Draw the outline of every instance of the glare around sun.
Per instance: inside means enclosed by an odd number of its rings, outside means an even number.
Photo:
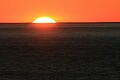
[[[53,18],[47,17],[39,17],[41,18],[37,18],[37,19],[32,22],[34,23],[56,23],[55,20],[51,19]]]

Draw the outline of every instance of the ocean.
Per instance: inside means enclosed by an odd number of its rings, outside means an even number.
[[[119,80],[120,78],[120,23],[66,23],[46,24],[42,24],[22,23],[1,23],[0,26],[0,80],[94,80],[99,79],[99,80],[103,79],[108,80]]]

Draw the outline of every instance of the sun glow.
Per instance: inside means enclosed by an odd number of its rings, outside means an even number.
[[[56,23],[55,20],[51,19],[53,18],[47,17],[39,17],[41,18],[37,18],[37,19],[32,22],[34,23]]]

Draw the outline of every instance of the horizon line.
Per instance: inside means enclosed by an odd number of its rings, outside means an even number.
[[[82,23],[80,24],[84,23],[82,24],[87,23],[92,23],[90,24],[95,23],[120,23],[120,22],[62,22],[50,23],[39,23],[27,22],[0,22],[0,24],[62,24],[60,23],[69,24],[78,24]]]

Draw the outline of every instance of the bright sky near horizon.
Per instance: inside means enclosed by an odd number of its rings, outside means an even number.
[[[31,22],[37,18],[43,16],[47,16],[52,18],[59,22],[102,22],[106,21],[115,22],[120,22],[120,0],[0,0],[0,22]]]

